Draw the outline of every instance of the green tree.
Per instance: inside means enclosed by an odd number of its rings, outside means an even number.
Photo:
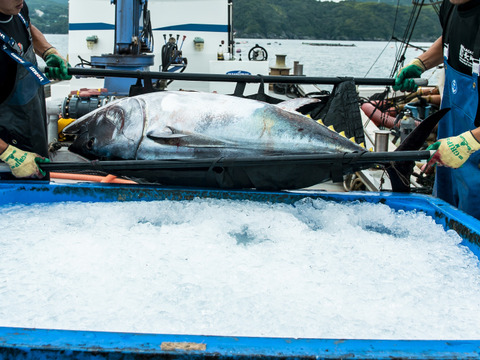
[[[234,0],[234,24],[238,37],[259,38],[284,38],[342,40],[389,40],[393,37],[402,38],[412,10],[412,3],[402,0],[401,3],[410,4],[401,6],[391,5],[392,1],[381,0],[374,2],[367,2],[359,0],[348,0],[337,3],[312,0]],[[423,7],[413,35],[413,40],[422,41],[434,41],[441,32],[439,22],[436,14],[431,7]]]
[[[44,33],[49,34],[59,34],[68,32],[68,2],[61,0],[28,0],[28,5],[30,13],[31,22]]]

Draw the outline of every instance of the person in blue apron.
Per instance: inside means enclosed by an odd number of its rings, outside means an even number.
[[[438,164],[435,177],[434,195],[444,200],[480,220],[480,118],[479,101],[480,93],[478,88],[480,49],[480,0],[444,0],[440,12],[440,21],[443,29],[442,35],[428,50],[398,72],[393,90],[412,91],[417,90],[413,78],[419,77],[425,71],[443,62],[445,69],[445,82],[441,108],[450,108],[450,110],[439,122],[437,136],[439,140],[427,149],[436,151],[428,163],[428,167]]]
[[[45,100],[43,86],[49,82],[49,78],[62,80],[71,78],[67,72],[68,64],[37,28],[30,24],[27,4],[22,0],[0,0],[0,81],[1,85],[0,90],[0,159],[10,166],[11,174],[1,175],[1,179],[10,178],[43,178],[46,174],[39,168],[38,163],[48,162],[48,157]],[[36,54],[43,57],[49,69],[48,74],[44,74],[37,68]]]

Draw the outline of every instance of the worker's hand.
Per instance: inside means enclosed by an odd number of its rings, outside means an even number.
[[[43,170],[39,168],[37,164],[50,162],[49,158],[44,158],[34,153],[21,150],[9,144],[4,152],[0,154],[0,160],[4,161],[10,168],[13,175],[18,178],[43,178],[46,174]]]
[[[466,162],[470,155],[479,150],[480,150],[480,143],[469,130],[457,136],[441,139],[428,147],[427,150],[437,150],[429,160],[426,167],[429,168],[437,164],[453,168],[459,168]]]
[[[70,65],[65,59],[58,54],[52,54],[45,56],[45,61],[48,68],[46,69],[45,73],[49,79],[58,80],[69,80],[73,77],[68,74],[68,68]]]
[[[416,58],[406,66],[400,69],[395,79],[395,84],[392,89],[395,91],[401,90],[402,91],[413,91],[417,90],[418,86],[414,81],[413,78],[419,78],[426,69],[423,63],[420,59]]]

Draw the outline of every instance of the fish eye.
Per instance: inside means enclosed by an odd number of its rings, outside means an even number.
[[[86,144],[86,148],[90,150],[92,149],[95,141],[95,138],[91,137],[93,138],[90,138]]]

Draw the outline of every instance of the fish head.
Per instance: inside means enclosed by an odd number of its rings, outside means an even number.
[[[91,159],[107,158],[112,159],[131,159],[135,157],[135,153],[142,136],[145,121],[144,116],[143,103],[133,97],[119,100],[106,105],[87,114],[78,119],[63,130],[63,133],[76,136],[73,142],[69,147],[69,151]]]

